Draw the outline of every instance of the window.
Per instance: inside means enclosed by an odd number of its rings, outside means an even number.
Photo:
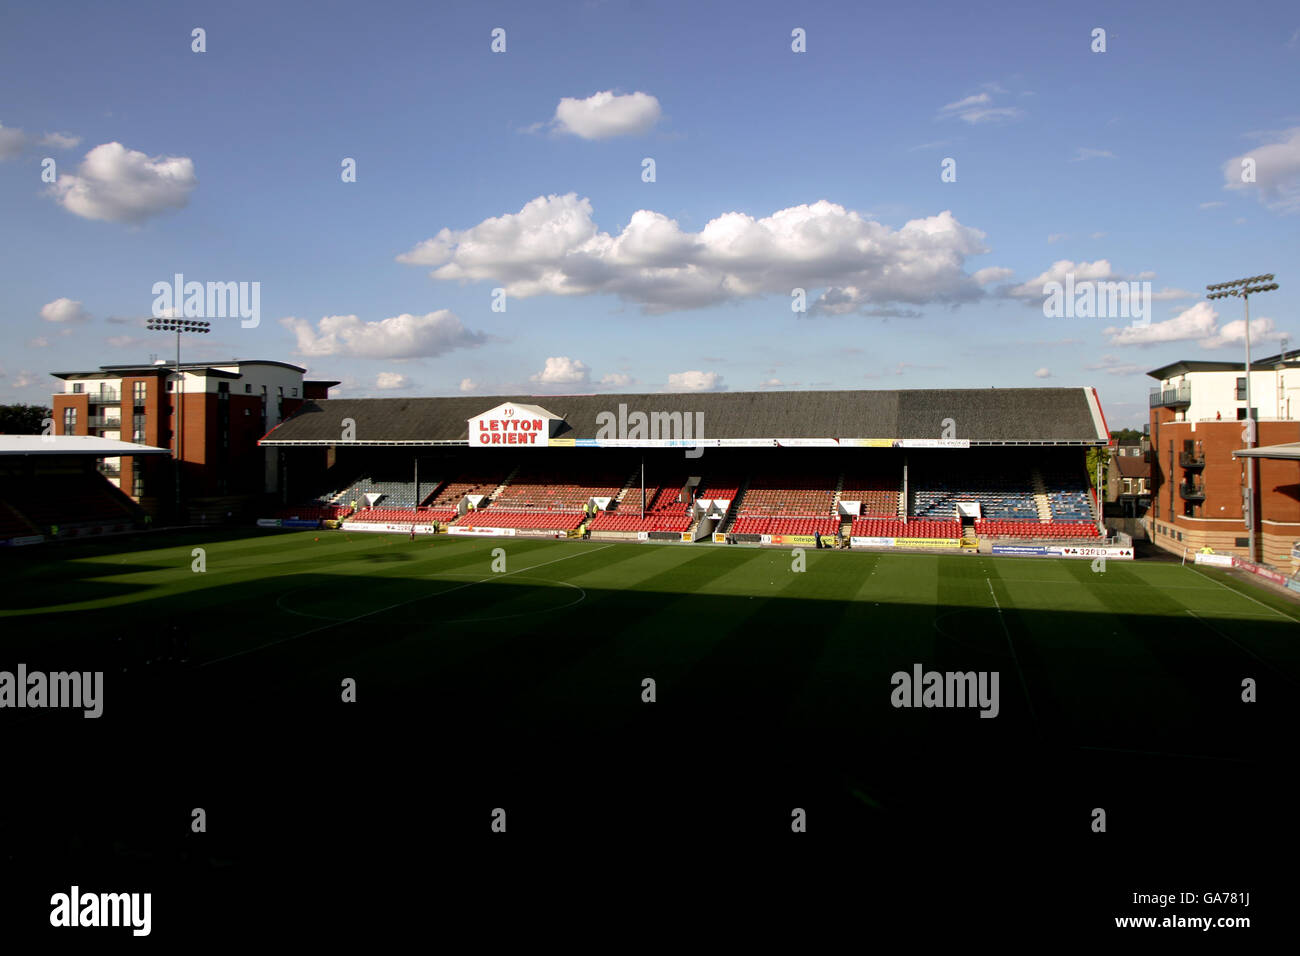
[[[133,489],[132,493],[134,497],[138,498],[143,496],[144,490],[143,469],[137,466],[133,468]]]
[[[1236,401],[1246,401],[1246,378],[1242,376],[1236,378]]]
[[[291,397],[298,397],[298,388],[294,386],[291,390]]]
[[[1238,547],[1245,548],[1249,546],[1249,539],[1245,537],[1236,537],[1235,540],[1235,546]]]
[[[1177,541],[1181,543],[1183,540],[1183,533],[1181,532],[1177,532]]]
[[[218,382],[218,401],[228,401],[230,396],[229,382]]]
[[[147,393],[147,383],[143,381],[138,381],[133,384],[134,405],[141,406],[145,404]]]
[[[245,394],[251,394],[253,387],[251,383],[245,383]]]
[[[1235,411],[1238,412],[1236,416],[1237,420],[1245,420],[1247,416],[1247,408],[1239,408]]]
[[[171,393],[174,389],[174,382],[169,379],[166,386],[166,390]]]
[[[64,408],[63,435],[74,435],[76,427],[77,413],[75,408]]]
[[[74,383],[72,386],[72,394],[80,394],[84,392],[84,383]]]

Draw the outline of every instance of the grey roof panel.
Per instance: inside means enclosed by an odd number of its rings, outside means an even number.
[[[1099,432],[1088,389],[1056,388],[677,393],[419,398],[328,399],[307,402],[295,415],[272,430],[263,441],[268,444],[341,442],[347,418],[355,422],[354,442],[467,442],[467,420],[504,402],[536,404],[565,419],[565,427],[554,437],[587,439],[597,437],[602,411],[617,415],[621,403],[630,411],[703,414],[703,438],[867,438],[934,439],[953,437],[979,442],[1021,442],[1106,443],[1109,437]],[[945,419],[952,419],[953,434],[945,435]]]

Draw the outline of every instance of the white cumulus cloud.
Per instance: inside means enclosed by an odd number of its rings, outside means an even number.
[[[142,152],[128,149],[119,142],[98,145],[88,152],[75,173],[62,173],[47,192],[66,210],[87,219],[136,224],[167,211],[184,207],[198,184],[192,160],[188,157],[148,156]]]
[[[547,357],[544,370],[530,377],[532,381],[540,384],[555,385],[585,384],[589,381],[590,369],[583,362],[565,356]]]
[[[1117,345],[1145,345],[1181,341],[1195,341],[1203,349],[1214,349],[1244,343],[1245,331],[1245,319],[1240,319],[1218,324],[1219,315],[1208,302],[1199,302],[1170,319],[1141,327],[1112,327],[1105,330],[1110,342]],[[1253,342],[1277,341],[1284,337],[1272,318],[1261,317],[1250,320],[1250,333]]]
[[[1222,168],[1225,179],[1225,188],[1234,190],[1258,188],[1260,200],[1269,208],[1284,213],[1300,213],[1300,126],[1269,135],[1277,141],[1259,146],[1241,155],[1227,160]],[[1255,181],[1251,183],[1242,182],[1243,164],[1245,159],[1254,159]]]
[[[590,140],[604,139],[619,136],[647,133],[658,121],[662,113],[659,101],[655,96],[640,92],[623,95],[604,90],[584,99],[566,97],[561,99],[554,116],[554,123],[557,129]]]
[[[1010,289],[1007,294],[1013,297],[1040,300],[1045,298],[1044,287],[1048,282],[1065,283],[1067,274],[1073,274],[1075,283],[1087,280],[1092,281],[1116,281],[1125,277],[1115,272],[1108,260],[1102,259],[1094,262],[1058,260],[1038,276]]]
[[[727,389],[721,375],[716,372],[708,372],[697,370],[689,370],[678,373],[671,373],[668,377],[667,391],[682,392],[719,391]]]
[[[1014,270],[1006,267],[986,267],[975,272],[972,276],[973,280],[981,286],[985,286],[1009,278],[1014,274]]]
[[[348,356],[356,358],[399,359],[439,356],[455,349],[477,347],[487,341],[485,334],[467,329],[458,317],[446,309],[421,315],[403,314],[377,321],[367,322],[354,315],[325,316],[313,327],[309,321],[291,317],[279,321],[296,336],[298,353],[305,356]]]
[[[43,320],[55,323],[79,323],[87,321],[92,317],[82,307],[82,301],[75,301],[65,297],[60,297],[42,306],[40,313]]]
[[[983,296],[981,285],[963,270],[966,257],[986,253],[983,232],[964,226],[948,211],[892,228],[826,200],[785,209],[759,219],[737,211],[720,215],[698,232],[684,232],[675,220],[649,210],[637,211],[617,236],[598,230],[589,200],[572,193],[533,198],[519,212],[491,218],[463,231],[445,228],[397,258],[402,263],[432,267],[431,277],[447,281],[493,281],[518,298],[545,295],[613,295],[638,303],[649,313],[698,308],[770,294],[790,295],[791,288],[853,289],[855,304],[963,302]]]
[[[1202,339],[1215,334],[1218,314],[1208,302],[1199,302],[1171,319],[1160,322],[1153,322],[1146,326],[1111,327],[1106,329],[1104,334],[1110,336],[1109,342],[1118,345],[1147,345],[1156,343]]]
[[[1221,348],[1225,346],[1243,344],[1245,336],[1245,319],[1238,319],[1223,324],[1215,334],[1199,341],[1200,346],[1207,349]],[[1266,317],[1250,320],[1250,332],[1252,343],[1260,343],[1266,341],[1278,341],[1286,337],[1277,327],[1273,319]]]
[[[381,372],[377,375],[375,387],[380,390],[392,390],[405,388],[410,386],[411,382],[409,378],[404,374],[393,372]]]
[[[40,144],[59,149],[72,149],[79,145],[81,141],[81,137],[69,134],[54,132],[48,132],[40,139]]]

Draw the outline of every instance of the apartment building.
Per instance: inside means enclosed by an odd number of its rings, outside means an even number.
[[[166,513],[181,500],[183,512],[222,513],[278,488],[277,457],[257,444],[261,437],[311,399],[324,398],[337,382],[304,380],[305,369],[283,362],[264,360],[234,360],[227,362],[182,363],[178,374],[176,365],[160,360],[151,364],[101,366],[97,369],[51,373],[64,382],[64,391],[53,395],[54,427],[57,435],[90,435],[171,449],[173,459],[182,463],[178,476],[171,462],[131,456],[104,459],[99,466],[105,476],[149,511]]]
[[[1260,460],[1257,465],[1253,513],[1257,535],[1257,555],[1248,554],[1248,506],[1246,460],[1233,457],[1233,452],[1247,447],[1245,431],[1247,415],[1245,363],[1181,360],[1148,372],[1160,384],[1150,392],[1151,507],[1146,516],[1151,540],[1173,552],[1194,551],[1206,546],[1285,569],[1292,568],[1291,546],[1300,536],[1300,462],[1281,460]],[[1250,389],[1257,429],[1256,445],[1272,445],[1300,441],[1300,352],[1292,351],[1252,362]]]

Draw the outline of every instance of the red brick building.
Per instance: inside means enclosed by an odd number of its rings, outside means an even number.
[[[215,520],[229,511],[239,514],[279,486],[278,458],[256,444],[264,434],[311,399],[328,397],[328,389],[338,382],[304,380],[305,369],[282,362],[256,360],[181,364],[180,407],[177,415],[175,364],[101,366],[95,370],[52,373],[66,383],[64,392],[53,395],[54,427],[58,435],[91,435],[168,448],[182,464],[179,477],[181,517],[191,521]],[[169,514],[177,507],[177,476],[172,462],[126,456],[105,459],[99,467],[109,479],[153,514]],[[179,416],[182,432],[177,438],[175,421]]]
[[[1234,458],[1233,453],[1246,447],[1244,432],[1246,414],[1244,362],[1180,361],[1147,373],[1162,383],[1152,391],[1150,400],[1151,474],[1151,507],[1147,516],[1150,540],[1175,553],[1193,552],[1207,545],[1218,552],[1250,557],[1244,506],[1247,488],[1246,459]],[[1287,571],[1293,570],[1292,544],[1300,538],[1300,462],[1263,459],[1257,463],[1255,501],[1257,552],[1253,558]],[[1300,441],[1300,354],[1290,353],[1252,362],[1250,390],[1257,423],[1256,445],[1273,445]]]

